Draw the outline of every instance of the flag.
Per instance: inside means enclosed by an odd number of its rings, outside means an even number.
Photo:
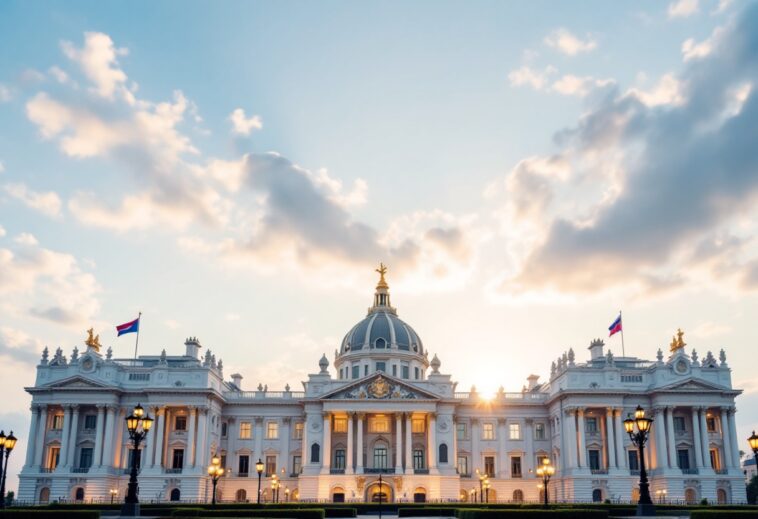
[[[620,314],[609,327],[609,337],[614,335],[615,333],[623,331],[622,330],[622,319]]]
[[[139,332],[139,327],[140,317],[132,321],[116,326],[116,329],[118,333],[117,337],[128,333],[135,333]]]

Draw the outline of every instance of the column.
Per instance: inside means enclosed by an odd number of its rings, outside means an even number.
[[[72,468],[75,464],[76,448],[76,444],[78,433],[79,410],[79,406],[74,406],[71,422],[70,436],[68,437],[67,442],[69,445],[66,466]]]
[[[587,463],[586,460],[585,424],[584,419],[584,409],[580,407],[577,411],[578,443],[579,441],[578,447],[577,466],[581,468],[585,467]]]
[[[261,459],[265,464],[265,460],[263,460],[262,446],[263,432],[263,421],[262,417],[254,417],[254,433],[253,431],[254,439],[254,458]]]
[[[112,406],[107,406],[106,411],[104,431],[104,444],[100,461],[100,466],[105,466],[107,467],[112,465],[113,455],[113,441],[115,434],[113,434],[115,415],[115,408]]]
[[[356,415],[357,419],[357,441],[356,464],[356,474],[364,474],[363,457],[364,452],[363,445],[363,438],[364,440],[363,431],[363,426],[365,415],[364,413],[359,413]]]
[[[676,454],[675,432],[673,422],[674,407],[669,405],[666,409],[666,432],[668,444],[668,457],[669,467],[672,469],[678,469]]]
[[[163,453],[166,421],[165,420],[166,408],[157,408],[155,413],[156,419],[156,424],[154,428],[154,434],[156,438],[156,452],[158,453],[153,463],[159,467],[162,467],[163,463]]]
[[[226,468],[238,467],[236,460],[236,440],[238,436],[236,426],[236,421],[235,417],[229,417],[227,420],[227,433]],[[305,457],[301,457],[301,466],[307,461]],[[303,431],[303,440],[305,437],[305,431]]]
[[[473,475],[478,467],[481,471],[484,467],[480,467],[481,461],[482,463],[480,451],[480,438],[481,434],[479,428],[479,418],[471,418],[470,422],[471,424],[471,447],[472,445],[471,454],[471,465],[469,468],[470,473]]]
[[[57,467],[57,471],[62,471],[68,464],[67,462],[68,458],[69,444],[68,440],[71,427],[72,406],[65,406],[64,410],[63,429],[61,433],[61,449],[59,455],[59,462]]]
[[[354,412],[349,412],[347,422],[347,438],[346,461],[346,467],[345,474],[354,474],[354,457],[353,440],[354,432],[353,430]]]
[[[94,452],[94,467],[99,468],[102,464],[103,431],[104,430],[105,410],[105,405],[97,405],[96,434]]]
[[[140,455],[140,467],[144,467],[146,469],[153,467],[155,457],[154,452],[155,438],[155,434],[149,432],[145,437],[144,443]],[[145,411],[154,416],[157,412],[157,407],[150,407]]]
[[[35,439],[36,439],[40,408],[39,404],[32,404],[30,408],[31,412],[31,422],[28,437],[28,444],[25,461],[25,467],[29,467],[33,464],[35,451],[37,447]]]
[[[618,466],[618,461],[616,456],[615,439],[613,421],[614,409],[609,406],[606,410],[605,430],[606,436],[605,440],[606,442],[606,448],[608,460],[608,469],[616,469]]]
[[[535,458],[533,443],[534,438],[533,427],[533,421],[530,417],[525,420],[525,428],[524,432],[525,438],[525,446],[526,454],[525,465],[523,473],[527,477],[531,476],[535,478],[536,474],[534,470]]]
[[[329,474],[331,467],[331,414],[327,412],[323,412],[323,444],[322,471],[323,474]]]
[[[660,427],[665,423],[664,412],[664,408],[660,407],[656,407],[653,409],[654,413],[654,421],[652,426],[655,430],[656,463],[656,468],[668,468],[668,459],[666,446],[665,427]]]
[[[570,409],[564,410],[563,429],[565,432],[565,438],[566,452],[563,457],[565,461],[564,465],[566,469],[577,467],[577,448],[576,427],[576,423],[574,410]]]
[[[693,436],[695,459],[696,463],[695,468],[699,469],[703,467],[702,450],[702,445],[700,435],[700,431],[698,414],[699,410],[695,407],[691,407],[691,412]]]
[[[437,452],[436,429],[436,413],[430,413],[429,416],[428,441],[428,450],[427,457],[430,474],[437,474]]]
[[[395,467],[395,474],[403,474],[402,460],[403,454],[403,450],[402,417],[402,413],[395,413],[396,423],[396,432]]]
[[[412,413],[406,413],[406,425],[405,432],[406,436],[405,443],[405,474],[413,474],[412,446]]]
[[[731,440],[728,427],[727,408],[722,406],[720,417],[720,426],[723,444],[724,460],[724,468],[728,469],[732,468],[732,455]]]
[[[739,443],[737,439],[736,425],[735,418],[736,408],[732,407],[728,410],[729,426],[729,431],[731,439],[732,456],[733,463],[736,469],[740,469],[739,464]]]
[[[201,407],[197,409],[198,421],[197,445],[200,447],[196,451],[196,466],[199,466],[205,473],[205,468],[209,461],[209,451],[207,445],[209,423],[208,416],[210,409],[206,407]]]
[[[500,448],[498,464],[498,478],[503,479],[507,478],[508,457],[507,438],[506,418],[498,418],[498,431],[497,431]]]
[[[706,407],[699,407],[699,417],[701,436],[701,446],[703,453],[703,458],[704,466],[707,470],[712,468],[710,455],[709,438],[706,419],[707,409]]]
[[[308,413],[306,412],[304,417],[303,424],[301,446],[301,464],[303,468],[303,472],[305,472],[304,467],[308,466],[311,464],[309,444],[309,436],[308,427],[310,422]]]
[[[42,465],[42,458],[45,448],[45,438],[48,426],[47,421],[47,405],[42,404],[41,408],[36,437],[36,445],[34,453],[34,465],[38,470]]]
[[[186,466],[192,470],[195,466],[196,440],[197,436],[196,431],[197,423],[197,410],[194,406],[190,406],[188,410],[188,417],[187,421],[188,431],[188,436],[186,454]]]
[[[291,417],[282,417],[282,427],[280,433],[280,451],[279,458],[280,456],[278,467],[286,469],[289,458],[289,447],[290,429]],[[291,466],[289,471],[285,471],[285,475],[291,474]],[[349,465],[349,460],[345,462]]]
[[[123,438],[125,430],[125,411],[120,407],[116,409],[114,428],[114,431],[116,447],[114,450],[114,456],[113,467],[122,468],[123,462]]]
[[[614,420],[616,440],[616,449],[618,465],[620,469],[628,468],[628,458],[626,454],[626,450],[624,447],[624,440],[623,435],[625,431],[622,424],[621,417],[624,409],[616,409],[614,412]]]

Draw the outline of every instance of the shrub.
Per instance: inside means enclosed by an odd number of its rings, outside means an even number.
[[[410,508],[406,507],[404,508],[398,508],[398,517],[451,517],[455,515],[455,508],[451,507],[414,507]]]
[[[489,510],[465,509],[458,509],[456,514],[459,519],[608,519],[608,512],[604,510],[595,510],[574,508],[576,509],[530,510],[511,509]]]
[[[338,507],[331,507],[329,508],[324,508],[325,516],[327,518],[350,518],[357,517],[357,512],[356,508]]]
[[[754,519],[758,519],[758,510],[693,510],[690,515],[690,519],[726,519],[731,518]]]
[[[243,517],[256,518],[261,517],[266,518],[309,519],[324,519],[325,515],[324,509],[221,509],[192,508],[175,508],[170,515],[173,517]]]
[[[76,519],[100,519],[100,512],[87,510],[68,510],[64,511],[60,510],[55,511],[44,509],[38,509],[32,510],[28,509],[18,510],[11,509],[9,510],[0,510],[0,519],[43,519],[47,518]]]

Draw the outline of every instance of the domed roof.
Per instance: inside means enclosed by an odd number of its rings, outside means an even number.
[[[423,355],[423,343],[413,328],[397,317],[395,309],[390,305],[389,287],[384,277],[388,269],[381,263],[377,271],[380,275],[380,279],[377,285],[373,305],[368,311],[368,315],[351,329],[344,338],[341,345],[340,354],[350,353],[350,351],[392,349],[411,352]]]

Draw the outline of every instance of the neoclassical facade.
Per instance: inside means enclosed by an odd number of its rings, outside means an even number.
[[[380,497],[391,501],[480,499],[480,475],[487,475],[490,488],[484,497],[490,501],[537,501],[541,491],[534,469],[547,457],[557,470],[549,486],[550,499],[572,501],[612,500],[633,501],[637,498],[640,460],[621,423],[640,404],[655,418],[646,458],[654,500],[744,502],[746,497],[736,434],[734,399],[741,391],[733,389],[724,351],[699,358],[694,348],[687,353],[680,333],[667,357],[659,348],[655,361],[613,356],[600,339],[591,341],[586,362],[578,362],[572,349],[553,362],[547,382],[532,374],[521,392],[500,392],[486,399],[474,389],[460,393],[435,354],[431,359],[418,334],[396,315],[383,269],[368,315],[348,332],[335,355],[333,369],[325,355],[320,359],[318,372],[309,375],[302,391],[270,391],[264,386],[244,391],[240,374],[225,378],[222,363],[195,338],[186,339],[184,355],[146,355],[122,361],[90,344],[82,355],[75,349],[68,360],[59,348],[51,358],[46,349],[38,366],[35,385],[26,389],[32,395],[30,440],[20,480],[19,499],[29,501],[110,499],[111,490],[124,497],[132,451],[123,417],[140,402],[156,420],[139,455],[141,501],[198,500],[208,499],[211,485],[205,471],[212,455],[217,453],[228,473],[219,484],[220,498],[226,501],[255,501],[257,490],[256,461],[263,461],[262,498],[273,498],[272,481],[279,481],[279,500],[372,501]]]

